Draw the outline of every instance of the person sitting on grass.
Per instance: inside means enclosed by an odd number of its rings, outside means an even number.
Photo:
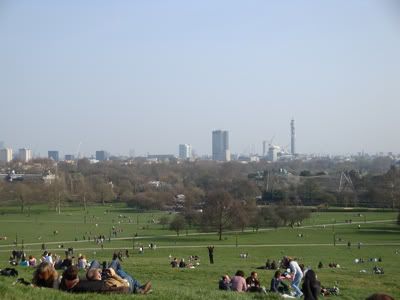
[[[182,258],[179,263],[179,268],[185,268],[186,266],[186,264],[184,258]]]
[[[129,288],[126,286],[112,286],[106,285],[103,280],[96,280],[92,281],[86,280],[80,280],[78,275],[79,269],[75,266],[69,266],[63,273],[60,285],[60,290],[73,293],[85,293],[89,292],[108,293],[129,293]]]
[[[270,259],[267,259],[265,266],[265,269],[269,269],[267,270],[271,269],[271,263]]]
[[[86,257],[84,255],[80,255],[78,259],[77,267],[80,269],[86,269],[88,265]]]
[[[229,276],[225,274],[226,275],[223,275],[219,282],[219,289],[222,290],[230,290],[231,288],[231,280]]]
[[[29,261],[29,266],[31,267],[35,267],[37,262],[36,258],[34,256],[30,255],[29,258],[28,263]]]
[[[19,264],[19,266],[28,267],[29,265],[29,261],[25,259],[27,258],[24,256],[23,255]]]
[[[242,270],[238,270],[235,275],[231,279],[231,287],[232,291],[240,292],[244,292],[247,291],[247,286],[246,281],[244,277],[244,273]]]
[[[277,268],[277,264],[275,260],[273,260],[270,267],[271,270],[276,270]]]
[[[47,262],[43,262],[38,265],[38,266],[34,272],[32,282],[34,286],[50,288],[58,288],[60,283],[59,276],[52,263]]]
[[[119,260],[113,260],[110,264],[109,268],[105,269],[99,269],[100,265],[98,261],[93,261],[91,265],[86,274],[86,278],[90,281],[94,281],[103,280],[107,286],[121,286],[128,287],[130,293],[134,293],[145,294],[149,292],[151,288],[151,281],[147,282],[145,285],[141,285],[138,281],[124,271],[121,266]]]
[[[273,278],[271,279],[270,292],[284,294],[288,294],[290,293],[288,285],[284,282],[283,282],[281,277],[281,273],[278,269],[275,273]]]
[[[177,268],[178,267],[178,263],[177,258],[174,258],[170,263],[172,268]]]
[[[254,271],[252,271],[250,276],[246,278],[247,290],[249,292],[265,292],[265,288],[261,287],[260,281],[258,279],[258,273]]]

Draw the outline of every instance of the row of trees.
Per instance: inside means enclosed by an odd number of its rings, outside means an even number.
[[[274,205],[262,207],[257,206],[255,200],[239,201],[233,198],[232,195],[224,190],[217,190],[207,194],[202,211],[194,210],[187,207],[180,213],[176,214],[170,223],[170,229],[176,231],[178,236],[181,230],[191,228],[195,226],[206,232],[213,231],[217,232],[221,241],[224,231],[231,229],[239,229],[243,231],[249,226],[255,231],[262,227],[275,227],[291,225],[292,227],[296,224],[300,224],[302,221],[310,216],[310,210],[301,207],[287,206],[282,205],[278,206]],[[165,216],[160,222],[165,225],[168,221]]]
[[[374,160],[349,163],[335,162],[330,160],[296,161],[272,164],[264,162],[245,164],[233,162],[223,164],[207,161],[161,164],[147,164],[143,162],[130,163],[118,161],[109,161],[91,165],[87,159],[80,159],[77,164],[59,163],[56,168],[53,163],[45,160],[33,164],[34,171],[39,172],[48,169],[57,174],[57,180],[48,186],[39,181],[27,181],[11,183],[4,181],[0,183],[0,201],[19,202],[23,211],[31,203],[45,202],[58,209],[69,203],[79,203],[84,206],[90,203],[103,203],[120,201],[141,209],[170,209],[174,207],[174,195],[185,194],[185,208],[199,208],[218,191],[225,191],[238,203],[248,202],[262,195],[260,203],[273,203],[279,205],[318,205],[322,204],[344,206],[352,206],[399,207],[400,191],[400,170],[387,159],[378,158]],[[351,183],[346,182],[340,187],[340,170],[346,169],[351,171],[345,172]],[[37,165],[42,165],[44,170],[37,170]],[[158,181],[157,185],[150,184],[151,181]],[[289,170],[284,173],[274,170]],[[18,172],[18,165],[12,166]],[[309,176],[298,176],[305,173]],[[250,177],[249,174],[258,174]],[[309,173],[303,171],[309,169]]]

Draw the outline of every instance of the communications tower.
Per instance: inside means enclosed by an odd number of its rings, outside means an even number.
[[[291,131],[291,154],[294,155],[295,155],[295,130],[294,119],[292,118],[290,123]]]

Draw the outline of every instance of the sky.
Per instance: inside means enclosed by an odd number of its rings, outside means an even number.
[[[50,150],[58,150],[63,153],[92,155],[97,150],[106,150],[113,154],[127,155],[130,151],[136,155],[157,154],[178,154],[178,144],[188,143],[200,155],[211,154],[211,132],[216,129],[229,130],[231,152],[239,154],[261,153],[263,139],[286,148],[290,143],[290,120],[294,117],[296,128],[296,149],[298,153],[336,154],[389,152],[400,153],[400,51],[400,3],[395,0],[359,0],[315,1],[264,0],[240,1],[233,0],[171,1],[166,0],[126,1],[82,1],[74,0],[46,1],[0,0],[0,141],[15,149],[26,147],[43,156]]]

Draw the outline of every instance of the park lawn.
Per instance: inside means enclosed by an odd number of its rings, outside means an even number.
[[[76,255],[83,252],[89,259],[94,259],[110,261],[113,251],[128,249],[131,255],[122,262],[125,269],[143,283],[151,278],[153,285],[153,293],[145,296],[134,296],[153,299],[277,299],[276,295],[242,294],[218,291],[217,284],[219,277],[223,274],[233,275],[240,268],[247,275],[258,267],[264,265],[267,258],[278,260],[284,255],[296,256],[299,262],[316,270],[322,285],[329,287],[335,285],[340,288],[341,295],[332,299],[364,299],[368,295],[377,291],[389,293],[396,298],[400,298],[400,287],[398,271],[400,267],[400,256],[396,250],[400,248],[400,227],[386,220],[396,219],[396,213],[381,212],[367,212],[366,221],[383,221],[375,223],[362,223],[359,229],[353,215],[352,224],[343,222],[349,217],[340,212],[314,213],[309,221],[303,223],[304,227],[252,230],[225,233],[221,242],[215,233],[205,234],[190,230],[177,236],[175,232],[163,228],[157,221],[163,213],[157,212],[139,213],[123,207],[110,207],[98,206],[89,208],[89,213],[82,212],[82,208],[67,208],[59,215],[45,207],[32,207],[30,215],[22,214],[15,208],[5,208],[1,210],[0,236],[8,236],[10,239],[0,241],[0,268],[8,266],[7,261],[13,247],[12,243],[17,236],[19,249],[23,240],[26,253],[40,257],[42,241],[48,248],[62,256],[65,250],[58,246],[73,247]],[[90,295],[70,295],[56,291],[44,289],[34,289],[18,285],[12,286],[13,279],[0,276],[0,299],[89,299]],[[93,242],[83,241],[81,236],[87,232],[108,235],[112,225],[124,230],[116,238],[104,243],[104,249]],[[200,266],[194,269],[172,269],[169,264],[169,256],[186,259],[191,255],[200,255]],[[268,287],[273,274],[272,270],[258,270],[261,283]],[[209,264],[206,245],[215,245],[215,264]],[[20,276],[31,280],[32,270],[17,266]],[[126,299],[127,295],[95,295],[100,299]],[[372,274],[372,269],[376,264],[385,269],[385,274],[381,275]],[[145,245],[145,254],[138,254],[138,245]],[[338,263],[342,268],[327,268],[330,262]],[[153,241],[157,246],[157,250],[151,250],[146,246]],[[379,263],[369,262],[368,259],[381,257],[383,261]],[[354,264],[354,258],[364,258],[365,262],[361,264]],[[240,253],[249,253],[248,259],[240,258]],[[324,268],[316,269],[320,261],[324,264]],[[351,241],[351,248],[347,247],[347,241]],[[138,237],[133,239],[134,233],[138,233]],[[335,225],[317,226],[322,224],[333,224]],[[59,232],[54,236],[54,229]],[[361,242],[360,250],[357,246]]]

